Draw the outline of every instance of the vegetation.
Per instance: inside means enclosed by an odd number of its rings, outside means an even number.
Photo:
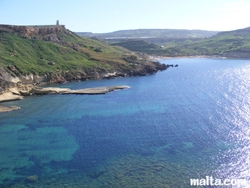
[[[240,57],[249,57],[248,53],[250,50],[250,28],[245,29],[218,33],[217,35],[207,38],[201,39],[197,41],[189,42],[184,42],[181,44],[175,44],[177,45],[171,47],[167,47],[161,51],[163,54],[168,52],[170,50],[176,49],[176,55],[215,55],[219,56]]]
[[[169,38],[139,39],[131,39],[127,40],[123,39],[119,41],[113,41],[112,45],[119,45],[131,50],[147,53],[152,55],[173,56],[184,56],[203,55],[207,55],[209,56],[214,55],[218,56],[239,57],[250,58],[250,27],[245,29],[235,30],[236,31],[221,32],[215,35],[210,37],[200,38]]]
[[[150,54],[152,52],[160,50],[160,46],[157,45],[152,43],[147,43],[146,41],[142,40],[125,40],[115,43],[112,44],[111,42],[111,45],[116,46],[121,46],[128,49],[132,51],[141,52]]]
[[[96,37],[104,39],[105,38],[142,38],[140,37],[149,38],[200,38],[209,37],[218,33],[217,31],[194,30],[176,29],[137,29],[135,30],[123,30],[107,33],[96,33],[82,32],[78,32],[77,34],[82,36],[91,37]]]
[[[125,69],[130,65],[123,58],[130,55],[133,53],[120,47],[112,46],[100,41],[81,37],[67,30],[57,33],[54,37],[59,40],[58,42],[41,40],[43,36],[27,37],[21,34],[9,31],[0,30],[0,67],[4,68],[13,74],[20,74],[24,75],[30,73],[42,75],[46,73],[50,73],[62,71],[67,71],[74,72],[82,70],[86,72],[92,70],[99,69],[107,71],[111,71],[121,67]]]

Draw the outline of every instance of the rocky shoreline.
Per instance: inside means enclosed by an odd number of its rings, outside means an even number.
[[[125,85],[119,86],[107,86],[92,88],[86,88],[82,89],[72,90],[68,88],[48,87],[42,88],[44,87],[40,87],[29,85],[27,86],[26,87],[27,91],[21,90],[19,90],[18,87],[13,88],[9,88],[7,92],[0,94],[0,102],[10,101],[15,100],[19,100],[23,99],[22,93],[28,96],[32,95],[36,95],[55,94],[79,94],[84,95],[82,94],[88,95],[105,94],[115,90],[126,89],[130,87]],[[5,106],[0,106],[0,112],[7,112],[20,109],[20,107],[14,106],[7,107]]]
[[[50,87],[45,88],[37,87],[33,88],[31,92],[32,92],[33,95],[37,95],[52,94],[79,94],[83,95],[85,94],[90,95],[101,94],[105,94],[112,91],[116,90],[125,89],[129,88],[129,86],[123,85],[121,86],[107,86],[91,88],[86,88],[82,89],[72,90],[68,88],[64,88]]]
[[[0,113],[3,112],[9,112],[14,110],[18,110],[21,108],[17,106],[4,107],[6,106],[0,106]]]
[[[36,95],[53,94],[51,93],[60,94],[103,94],[119,89],[124,89],[129,87],[127,86],[110,86],[94,88],[88,88],[77,90],[71,90],[67,88],[38,87],[41,86],[56,83],[64,83],[70,81],[82,81],[86,80],[107,79],[113,79],[118,77],[137,76],[143,76],[156,73],[156,72],[166,70],[169,66],[162,64],[158,62],[152,62],[152,64],[146,64],[142,66],[137,66],[133,69],[121,71],[108,72],[101,70],[96,69],[89,72],[84,73],[80,71],[78,73],[64,72],[59,72],[42,75],[35,75],[31,74],[27,75],[21,75],[14,77],[12,73],[15,68],[11,69],[12,71],[7,71],[0,66],[0,103],[5,101],[18,100],[22,99],[25,96]],[[18,109],[17,107],[0,107],[0,112],[10,111]]]

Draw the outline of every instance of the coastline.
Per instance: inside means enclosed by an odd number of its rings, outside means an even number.
[[[16,95],[10,92],[7,92],[0,95],[0,103],[3,102],[16,100],[20,100],[24,98],[22,97],[24,96]],[[0,106],[0,113],[3,112],[9,112],[11,111],[20,109],[20,107],[16,106],[8,106],[10,107],[4,106]]]
[[[126,89],[130,87],[128,86],[108,86],[92,88],[87,88],[75,90],[72,90],[68,88],[50,87],[44,87],[46,88],[36,86],[33,82],[33,84],[18,83],[13,87],[9,88],[4,92],[0,95],[0,104],[3,102],[9,101],[20,100],[24,98],[24,96],[38,95],[53,94],[85,94],[90,95],[101,94],[105,94],[112,91],[120,89]],[[223,59],[228,57],[216,56],[197,55],[195,56],[174,56],[176,57],[168,56],[148,56],[149,59],[153,61],[166,60],[181,58],[221,58]],[[8,107],[0,105],[0,112],[7,112],[20,109],[20,107],[13,106]],[[121,77],[121,74],[117,74],[116,72],[112,73],[107,73],[103,75],[102,74],[102,79],[112,79],[117,77]],[[160,65],[165,65],[167,68],[158,66],[159,62],[153,62],[158,64],[157,69],[162,71],[163,70],[168,69],[169,65],[162,64]],[[138,73],[134,75],[144,76],[148,73],[140,74]],[[40,83],[42,84],[40,85],[47,85],[52,83],[48,82],[45,84]]]
[[[131,87],[126,85],[122,85],[120,86],[107,86],[91,88],[86,88],[82,89],[72,90],[68,88],[50,87],[45,88],[39,87],[30,87],[29,86],[30,90],[25,91],[27,96],[37,95],[56,94],[73,94],[90,95],[105,94],[116,90],[127,89]],[[18,88],[11,88],[10,91],[6,92],[7,93],[0,94],[0,103],[3,102],[16,100],[20,100],[24,98],[20,93],[22,93],[16,89]],[[11,107],[4,106],[0,106],[0,113],[3,112],[9,112],[11,111],[20,109],[20,107],[16,106],[9,106]],[[11,90],[15,90],[15,94],[12,93]]]
[[[230,57],[220,56],[218,56],[214,55],[216,56],[202,55],[194,55],[192,56],[150,56],[148,57],[152,60],[164,60],[162,59],[167,60],[171,59],[186,58],[218,58],[225,59]]]
[[[19,100],[23,99],[23,96],[13,94],[12,92],[7,92],[0,95],[0,102],[4,102],[8,101]]]
[[[95,70],[90,74],[85,74],[77,73],[80,75],[74,76],[69,73],[65,74],[61,73],[41,76],[32,74],[26,75],[22,75],[18,77],[14,77],[2,68],[0,66],[0,103],[2,102],[23,99],[24,96],[38,95],[51,94],[86,94],[90,95],[99,94],[104,94],[118,89],[122,89],[129,88],[129,86],[109,86],[93,88],[86,88],[78,90],[71,90],[68,88],[55,88],[51,87],[43,88],[38,86],[43,86],[55,83],[62,83],[74,81],[78,81],[103,79],[113,79],[118,77],[137,76],[145,76],[149,74],[154,74],[160,71],[166,70],[168,67],[167,65],[156,62],[151,61],[151,64],[143,64],[138,67],[136,64],[134,69],[114,72],[104,72],[100,70]],[[9,111],[16,109],[17,108],[5,108],[3,106],[0,112]]]

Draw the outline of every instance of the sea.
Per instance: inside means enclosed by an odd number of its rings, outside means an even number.
[[[245,180],[250,182],[250,60],[211,58],[174,58],[158,60],[162,63],[178,65],[152,75],[120,78],[108,80],[92,80],[79,82],[51,85],[58,87],[76,89],[105,86],[127,85],[131,88],[111,92],[104,95],[71,95],[56,94],[26,97],[22,100],[0,103],[6,106],[20,106],[20,110],[0,114],[0,187],[23,188],[27,187],[50,188],[71,187],[78,188],[117,188],[121,187],[134,188],[181,188],[191,187],[190,178],[199,180],[209,178],[224,180],[235,180],[233,184],[223,187],[243,187],[235,184],[236,180]],[[202,183],[200,187],[218,187]]]

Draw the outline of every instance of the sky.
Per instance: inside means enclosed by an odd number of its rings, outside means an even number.
[[[37,1],[31,0],[0,0],[0,24],[21,25],[50,25],[55,24],[57,20],[68,29],[75,32],[85,32],[102,33],[120,30],[135,29],[195,29],[215,31],[226,31],[250,27],[250,0],[41,0]]]

